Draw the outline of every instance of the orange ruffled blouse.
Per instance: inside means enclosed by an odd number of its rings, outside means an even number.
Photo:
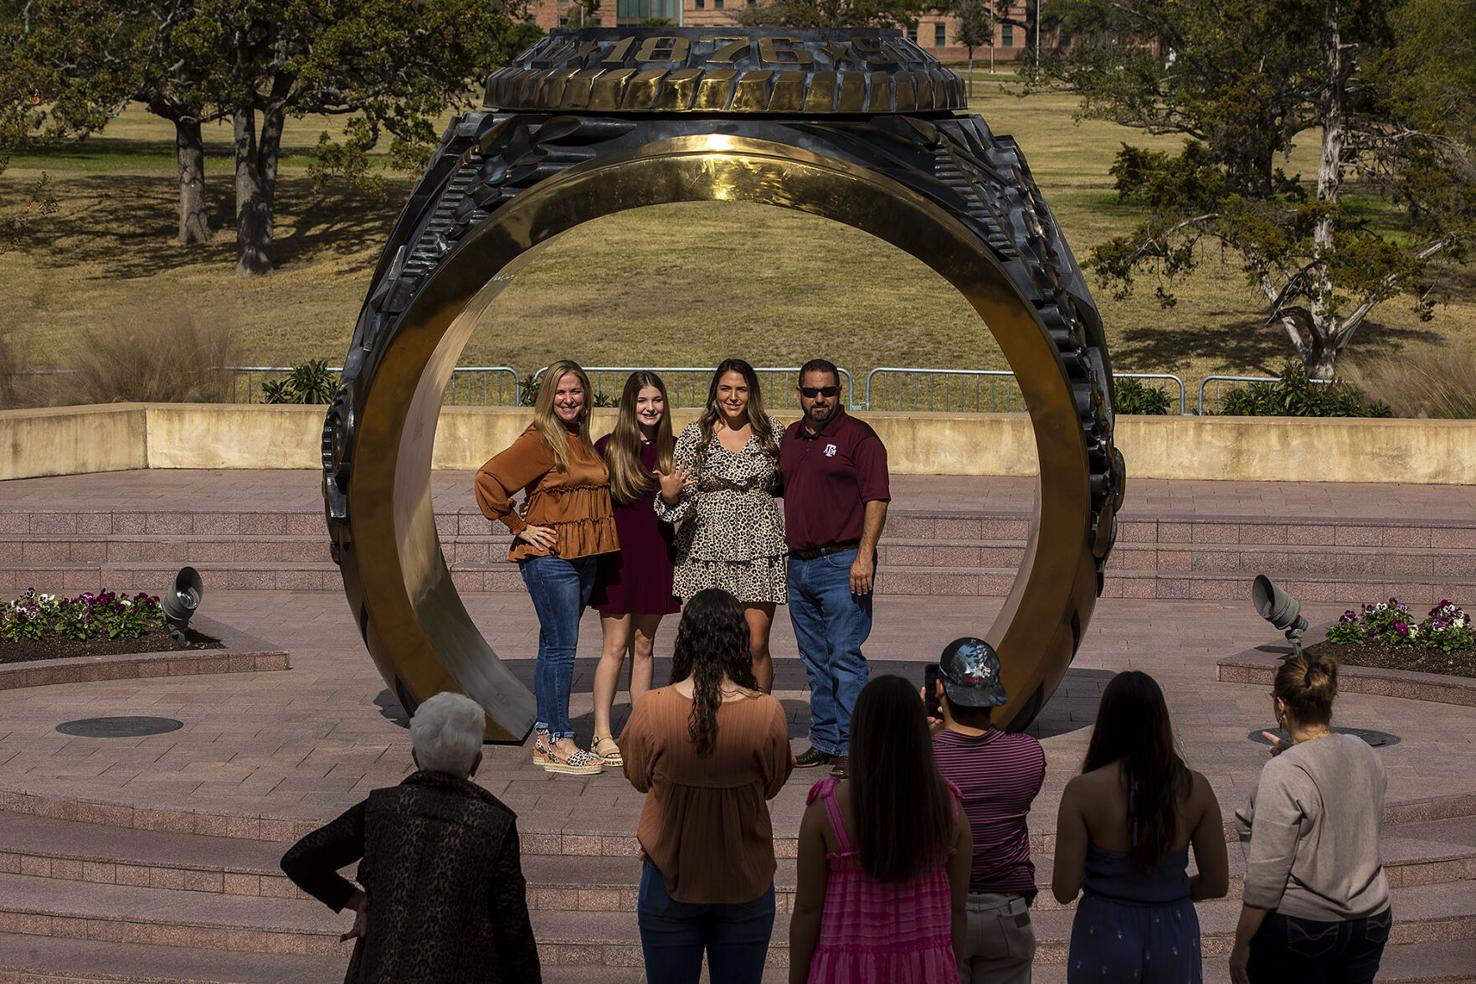
[[[512,562],[546,554],[571,559],[618,551],[619,543],[610,494],[608,469],[600,456],[576,433],[567,433],[570,460],[568,472],[557,472],[553,451],[534,427],[530,426],[510,447],[493,457],[477,471],[474,484],[476,501],[486,517],[502,522],[515,535],[529,525],[550,526],[558,534],[555,549],[547,554],[523,540],[515,540],[507,556]],[[514,506],[513,497],[520,491],[527,492],[521,512]]]

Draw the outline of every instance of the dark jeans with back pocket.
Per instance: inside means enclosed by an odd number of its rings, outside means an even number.
[[[1392,923],[1392,910],[1387,908],[1373,916],[1337,922],[1322,922],[1286,916],[1274,911],[1268,914],[1250,945],[1248,975],[1252,984],[1372,984],[1376,977]]]

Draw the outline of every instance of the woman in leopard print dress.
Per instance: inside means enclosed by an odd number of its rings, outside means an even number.
[[[684,428],[675,445],[673,471],[660,475],[661,491],[654,506],[661,519],[678,525],[673,591],[685,600],[710,587],[723,588],[742,602],[750,633],[750,648],[755,678],[764,693],[772,689],[773,669],[769,649],[770,628],[776,605],[787,602],[787,555],[782,512],[774,496],[779,487],[778,448],[783,426],[764,412],[758,379],[752,367],[741,359],[728,359],[715,369],[703,417]]]

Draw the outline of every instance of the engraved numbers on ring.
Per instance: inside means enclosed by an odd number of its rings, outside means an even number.
[[[766,36],[759,39],[757,46],[760,60],[765,63],[796,66],[813,64],[813,58],[807,50],[799,47],[777,48],[778,42],[784,42],[790,45],[799,45],[803,43],[801,38],[788,36]]]
[[[747,37],[717,36],[705,36],[699,39],[704,44],[712,43],[716,46],[707,59],[708,64],[727,64],[736,61],[749,46],[751,40]]]
[[[690,40],[679,36],[654,36],[645,38],[633,58],[638,63],[659,62],[685,62],[690,52]]]

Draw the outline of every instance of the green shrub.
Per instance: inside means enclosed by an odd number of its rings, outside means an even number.
[[[1288,361],[1276,381],[1254,383],[1230,390],[1223,399],[1220,414],[1231,416],[1365,417],[1388,417],[1392,415],[1389,407],[1381,403],[1366,400],[1358,391],[1342,382],[1314,383],[1309,380],[1302,364]]]
[[[1119,414],[1166,415],[1171,413],[1171,400],[1167,391],[1143,384],[1139,379],[1129,378],[1116,378],[1114,382],[1115,394],[1115,412]]]
[[[338,387],[338,380],[335,374],[329,369],[325,360],[318,359],[294,366],[285,378],[278,380],[271,380],[263,383],[263,401],[269,404],[290,404],[323,405],[331,403]]]

